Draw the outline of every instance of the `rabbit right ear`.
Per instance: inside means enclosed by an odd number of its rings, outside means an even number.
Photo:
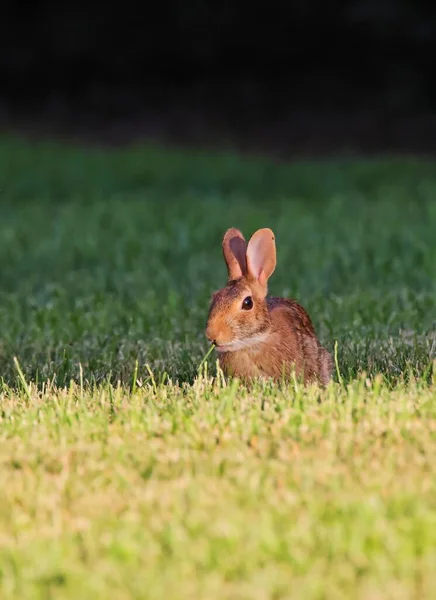
[[[271,229],[265,228],[257,231],[253,234],[249,241],[247,249],[247,266],[249,275],[259,282],[263,286],[266,288],[268,279],[274,271],[276,266],[276,257],[275,236]]]
[[[226,231],[222,243],[223,254],[226,262],[229,280],[235,280],[239,279],[246,274],[247,270],[246,255],[247,243],[241,232],[238,229],[232,228]]]

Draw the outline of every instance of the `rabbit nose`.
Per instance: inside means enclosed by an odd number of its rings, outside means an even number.
[[[208,328],[206,331],[206,336],[209,341],[214,345],[216,345],[216,341],[212,333]]]

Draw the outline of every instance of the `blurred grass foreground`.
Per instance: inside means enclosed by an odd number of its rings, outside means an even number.
[[[436,339],[436,169],[432,163],[409,159],[308,161],[287,165],[229,154],[205,154],[138,146],[128,150],[90,150],[4,138],[0,139],[0,598],[120,598],[360,598],[432,598],[436,587],[436,373],[434,367]],[[327,390],[262,384],[250,390],[197,371],[208,348],[203,332],[211,293],[225,283],[226,274],[220,246],[222,234],[230,226],[240,227],[248,237],[258,227],[269,226],[276,232],[278,263],[269,292],[294,297],[307,308],[323,343],[332,353],[337,342],[337,374]],[[207,372],[215,373],[212,358]]]

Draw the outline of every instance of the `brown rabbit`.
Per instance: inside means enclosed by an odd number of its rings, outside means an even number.
[[[231,227],[225,234],[222,242],[223,252],[228,272],[228,285],[213,295],[210,307],[206,331],[207,338],[214,343],[219,354],[219,362],[224,374],[235,376],[243,380],[264,377],[276,379],[289,378],[294,370],[297,378],[301,377],[305,383],[318,382],[325,386],[330,379],[333,365],[331,355],[320,345],[309,315],[295,300],[276,297],[267,298],[267,283],[276,266],[276,251],[273,231],[267,228],[256,231],[247,244],[240,230]]]

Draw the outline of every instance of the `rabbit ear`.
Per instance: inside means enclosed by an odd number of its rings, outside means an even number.
[[[247,260],[247,266],[249,275],[259,282],[262,286],[266,286],[268,280],[274,271],[276,264],[276,256],[275,239],[274,234],[270,228],[257,230],[250,239],[247,248],[246,256]]]
[[[227,267],[229,280],[237,280],[247,273],[246,256],[246,252],[247,244],[245,239],[241,232],[234,228],[230,228],[225,234],[222,243],[223,253]]]

